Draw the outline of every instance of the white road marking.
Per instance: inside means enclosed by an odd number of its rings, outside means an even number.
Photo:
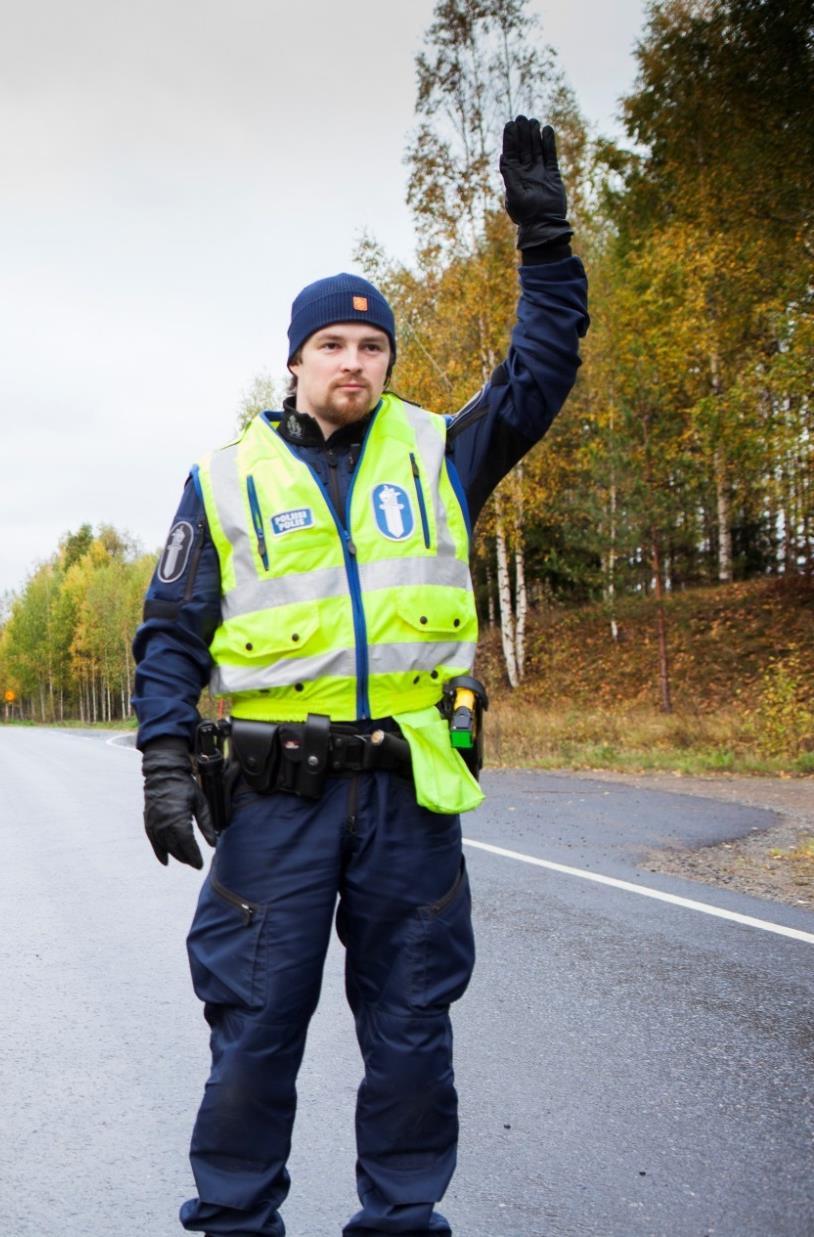
[[[101,740],[93,735],[81,734],[67,728],[51,728],[49,733],[58,734],[75,740],[77,739],[98,744]],[[138,753],[134,745],[120,743],[119,740],[130,737],[128,732],[120,732],[104,740],[104,745],[117,747],[121,750],[130,750]]]
[[[739,913],[623,880],[564,865],[486,843],[465,838],[463,844],[490,853],[560,873],[573,876],[703,913],[798,940],[814,944],[814,934]]]
[[[528,855],[523,853],[466,838],[462,838],[464,844],[496,855],[623,890],[748,926],[772,932],[779,935],[814,944],[814,934],[718,907],[630,882]],[[119,741],[130,736],[126,734],[117,734],[105,740],[106,745],[140,754],[134,746]],[[81,738],[90,739],[90,736],[74,735]]]
[[[128,739],[131,737],[128,733],[113,735],[105,741],[105,745],[116,747],[120,749],[132,751],[140,755],[133,743],[121,743],[120,739]]]

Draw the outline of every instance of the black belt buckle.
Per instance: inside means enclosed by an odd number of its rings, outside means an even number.
[[[331,734],[330,767],[335,772],[363,772],[367,767],[367,746],[364,736],[354,733],[345,733],[333,727]]]

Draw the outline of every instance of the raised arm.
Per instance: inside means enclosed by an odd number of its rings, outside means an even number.
[[[511,218],[518,224],[518,246],[521,252],[520,284],[521,295],[508,354],[479,393],[450,421],[448,437],[451,461],[460,479],[473,525],[491,492],[520,458],[543,437],[573,386],[580,363],[578,341],[588,331],[587,281],[581,260],[571,255],[564,189],[558,168],[553,130],[548,125],[541,131],[538,122],[519,117],[505,127],[501,169],[506,186],[506,206]]]

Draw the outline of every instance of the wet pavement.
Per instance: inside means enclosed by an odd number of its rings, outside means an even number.
[[[459,1169],[442,1207],[459,1237],[807,1237],[814,1231],[811,1178],[814,1074],[812,942],[778,935],[772,924],[814,935],[814,913],[647,871],[640,863],[651,848],[742,837],[773,823],[767,810],[569,775],[500,772],[486,775],[487,804],[464,821],[466,837],[571,869],[566,873],[468,846],[478,945],[476,977],[454,1016],[462,1127]],[[0,887],[3,1000],[0,1010],[0,1074],[4,1095],[0,1164],[0,1215],[8,1237],[168,1237],[180,1233],[176,1209],[193,1189],[185,1149],[207,1068],[207,1033],[187,977],[184,938],[201,878],[188,868],[158,866],[142,833],[139,760],[125,738],[0,727]],[[341,949],[334,942],[327,962],[323,998],[309,1035],[291,1165],[292,1193],[283,1210],[290,1237],[336,1237],[353,1208],[353,1101],[361,1069],[342,990]],[[690,908],[686,898],[767,922],[768,928],[721,919]],[[601,875],[674,896],[666,903],[621,886],[594,883],[581,874]]]

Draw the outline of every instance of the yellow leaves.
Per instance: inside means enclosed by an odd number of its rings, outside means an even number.
[[[102,527],[93,539],[68,536],[53,557],[34,572],[22,593],[13,600],[11,616],[0,633],[0,672],[21,696],[36,697],[44,720],[46,707],[53,712],[57,693],[67,709],[89,674],[101,676],[111,689],[127,685],[131,671],[129,646],[140,617],[143,594],[153,568],[152,556],[133,557],[128,542],[111,528]],[[65,571],[65,562],[71,560],[64,550],[69,543],[79,547],[79,554]]]
[[[453,412],[463,405],[492,371],[507,350],[517,297],[513,230],[502,211],[485,220],[485,232],[476,253],[441,260],[436,251],[423,251],[418,272],[391,267],[380,282],[393,307],[399,324],[399,356],[393,384],[401,394],[436,411]]]
[[[792,644],[783,655],[772,658],[761,675],[759,703],[756,715],[759,746],[769,755],[796,757],[802,750],[814,750],[814,710],[811,706],[810,671],[810,659],[799,646]]]

